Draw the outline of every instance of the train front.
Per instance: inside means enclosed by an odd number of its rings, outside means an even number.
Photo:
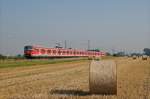
[[[25,46],[24,49],[24,56],[27,58],[32,58],[32,54],[33,48],[32,46]]]

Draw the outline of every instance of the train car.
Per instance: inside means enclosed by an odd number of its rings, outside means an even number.
[[[29,46],[25,46],[24,49],[24,56],[27,58],[40,58],[44,57],[45,58],[60,57],[96,57],[105,56],[105,53],[100,51],[91,51],[83,50],[73,49],[57,48],[48,48],[36,46],[27,45]]]

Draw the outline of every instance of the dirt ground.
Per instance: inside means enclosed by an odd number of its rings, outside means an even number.
[[[93,99],[150,99],[150,59],[146,60],[138,59],[134,60],[131,58],[115,58],[114,61],[116,61],[117,65],[117,95],[91,95],[89,92],[89,81],[89,61],[75,62],[71,62],[59,64],[42,65],[38,66],[23,67],[13,68],[6,68],[0,69],[0,99],[58,99],[72,99],[81,98],[88,99],[86,98]]]

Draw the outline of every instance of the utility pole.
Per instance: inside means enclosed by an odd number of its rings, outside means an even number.
[[[88,50],[90,50],[90,40],[88,40]]]
[[[115,53],[115,49],[112,49],[112,55],[116,54]]]
[[[67,48],[67,41],[65,39],[65,48]]]

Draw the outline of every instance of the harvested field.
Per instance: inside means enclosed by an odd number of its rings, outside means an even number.
[[[143,61],[142,59],[138,59],[134,60],[131,58],[116,58],[112,59],[115,60],[117,64],[117,95],[91,95],[89,92],[89,61],[81,61],[67,62],[60,64],[49,64],[33,66],[9,68],[1,68],[0,71],[0,98],[3,99],[53,99],[58,98],[63,99],[63,98],[67,99],[74,98],[83,98],[88,99],[86,98],[92,99],[90,98],[97,99],[150,99],[150,59]]]

